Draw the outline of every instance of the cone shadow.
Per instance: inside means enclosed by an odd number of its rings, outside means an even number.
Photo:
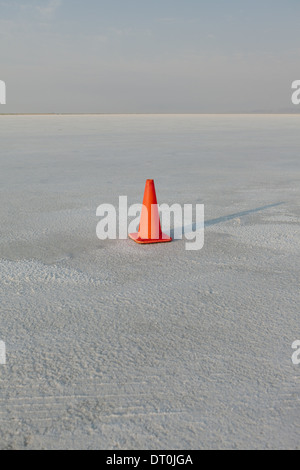
[[[217,218],[205,221],[204,226],[205,228],[214,225],[222,223],[231,220],[245,216],[262,211],[275,207],[282,205],[285,202],[276,203],[259,207],[252,209],[231,214]],[[192,225],[186,226],[182,226],[181,229],[183,234],[198,230],[203,229],[203,225],[193,223]],[[176,229],[174,228],[170,230],[170,235],[174,240],[174,234],[179,228]]]

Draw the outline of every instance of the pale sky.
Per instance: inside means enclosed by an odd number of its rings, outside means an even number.
[[[300,0],[13,0],[0,0],[0,79],[7,83],[7,105],[0,105],[0,113],[43,113],[54,112],[77,113],[212,113],[296,110],[291,103],[291,83],[300,78]]]

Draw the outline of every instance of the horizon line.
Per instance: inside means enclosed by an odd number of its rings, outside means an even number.
[[[1,113],[0,111],[0,116],[63,116],[73,116],[80,115],[84,116],[93,115],[300,115],[300,109],[299,111],[289,112],[263,112],[258,111],[248,112],[221,112],[217,113],[211,112],[200,113],[194,112],[177,112],[172,113],[162,112],[153,112],[149,113],[145,112],[133,112],[129,113],[123,112],[119,112],[89,113],[84,113],[76,112],[72,113],[68,112],[62,113],[58,112],[46,113]]]

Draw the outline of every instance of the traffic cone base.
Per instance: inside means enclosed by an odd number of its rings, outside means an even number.
[[[171,242],[172,240],[172,238],[167,235],[163,233],[162,234],[162,238],[156,239],[142,239],[139,235],[138,233],[133,233],[129,234],[129,237],[137,243],[142,244],[160,243],[167,242]]]

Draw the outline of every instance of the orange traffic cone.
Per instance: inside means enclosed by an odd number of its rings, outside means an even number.
[[[148,179],[146,182],[143,203],[138,233],[133,233],[129,234],[129,237],[138,243],[143,244],[155,243],[168,242],[172,241],[172,238],[162,232],[161,228],[158,208],[155,188],[154,184],[154,180]]]

